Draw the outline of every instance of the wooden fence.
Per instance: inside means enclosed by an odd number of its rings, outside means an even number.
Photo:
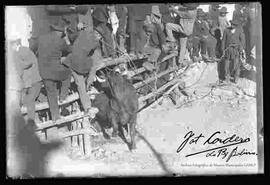
[[[66,101],[62,103],[58,102],[60,109],[66,109],[70,111],[70,115],[65,116],[55,123],[49,120],[49,106],[47,102],[39,103],[35,105],[37,115],[43,112],[43,119],[41,123],[37,123],[38,127],[36,130],[37,134],[45,141],[47,141],[56,138],[61,138],[65,140],[71,146],[79,146],[81,152],[85,155],[90,155],[92,150],[91,145],[91,137],[99,134],[90,124],[91,119],[80,111],[80,108],[78,103],[79,97],[78,93],[75,92],[68,96]],[[176,78],[169,81],[165,84],[149,93],[143,96],[139,97],[139,104],[141,109],[145,105],[145,101],[151,98],[155,97],[160,98],[166,89],[171,86],[175,85],[180,81]],[[138,90],[144,86],[164,76],[175,71],[179,68],[177,67],[173,67],[159,73],[154,76],[142,81],[133,84],[136,89]],[[101,61],[98,69],[101,69],[110,66],[128,62],[136,60],[136,58],[131,58],[127,56],[123,56],[116,59],[105,59]],[[159,63],[167,62],[171,60],[174,62],[178,53],[171,53],[163,58]],[[146,68],[141,67],[137,69],[134,69],[132,76],[133,77],[144,72]],[[22,114],[25,115],[27,110],[24,106],[21,109]],[[91,94],[88,92],[89,96]]]

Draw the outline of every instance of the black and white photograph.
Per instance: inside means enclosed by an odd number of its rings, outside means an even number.
[[[70,4],[8,5],[4,6],[5,54],[6,178],[13,179],[87,177],[94,178],[119,177],[172,177],[191,176],[264,174],[264,141],[262,56],[262,4],[258,2],[210,2],[164,3],[88,4]]]

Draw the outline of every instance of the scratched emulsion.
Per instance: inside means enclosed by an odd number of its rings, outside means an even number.
[[[228,158],[233,149],[237,146],[237,153],[241,153],[243,149],[250,152],[257,152],[256,121],[256,102],[255,98],[235,95],[233,99],[224,96],[220,98],[216,96],[218,91],[214,91],[212,95],[177,109],[168,99],[164,99],[162,104],[150,109],[145,110],[139,114],[137,129],[144,138],[137,136],[137,148],[132,154],[119,138],[112,141],[102,141],[100,147],[94,152],[91,158],[79,160],[72,160],[61,153],[57,154],[53,154],[49,160],[48,167],[52,174],[62,173],[67,176],[127,176],[135,176],[162,175],[167,173],[180,175],[197,174],[220,174],[253,173],[257,172],[257,155],[248,155],[236,156]],[[227,156],[220,154],[220,156],[210,156],[206,157],[207,153],[203,153],[187,157],[186,155],[235,143],[233,137],[231,142],[208,144],[203,145],[208,138],[217,131],[220,131],[210,139],[209,143],[214,141],[215,137],[223,140],[234,135],[244,139],[250,138],[248,142],[227,147]],[[184,136],[191,131],[197,136],[204,135],[196,143],[188,144],[177,154],[178,147],[184,140]],[[217,153],[218,149],[213,151]]]

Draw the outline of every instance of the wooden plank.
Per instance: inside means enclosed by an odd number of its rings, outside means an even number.
[[[37,124],[38,128],[37,127],[36,131],[51,127],[53,127],[57,125],[60,125],[64,123],[70,122],[83,118],[90,116],[88,115],[83,115],[85,114],[81,112],[79,113],[73,114],[65,117],[59,120],[55,123],[54,124],[51,120],[46,122],[40,123],[42,124]]]
[[[61,104],[58,100],[58,104],[59,106],[67,104],[75,101],[79,99],[79,95],[78,93],[74,93],[74,94],[68,96],[66,101],[62,103]],[[35,110],[38,111],[46,109],[50,108],[49,107],[49,106],[48,102],[42,102],[44,103],[39,103],[35,105]],[[24,114],[26,114],[27,108],[23,106],[21,109],[21,113]]]
[[[159,93],[164,90],[168,87],[175,84],[176,83],[180,81],[179,79],[175,79],[171,81],[166,83],[166,84],[162,86],[158,89],[156,90],[158,91],[152,92],[150,93],[145,96],[140,97],[139,100],[141,102],[146,100],[154,96],[158,93]]]
[[[62,138],[67,138],[69,137],[82,135],[86,134],[96,136],[101,135],[101,133],[98,133],[93,130],[94,129],[88,128],[87,129],[83,129],[75,130],[63,133],[61,133],[58,135]]]
[[[167,73],[174,72],[177,68],[178,70],[178,67],[174,67],[174,68],[169,69],[160,73],[155,77],[155,76],[146,80],[142,82],[137,82],[139,83],[134,84],[134,87],[137,89],[153,81],[157,78],[159,78],[164,75],[169,74]]]

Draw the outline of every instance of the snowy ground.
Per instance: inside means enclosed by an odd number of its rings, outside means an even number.
[[[226,163],[227,157],[222,160],[222,156],[206,157],[207,152],[188,157],[184,157],[188,154],[220,146],[222,145],[218,143],[212,146],[208,145],[203,145],[203,141],[217,131],[221,132],[218,136],[224,139],[235,134],[240,137],[245,138],[250,138],[249,142],[227,147],[227,149],[230,153],[236,146],[239,153],[244,149],[251,152],[257,152],[257,140],[256,103],[256,99],[250,96],[246,96],[243,92],[231,85],[214,88],[209,95],[211,88],[206,86],[196,89],[195,95],[196,101],[186,104],[178,108],[184,102],[180,97],[176,106],[168,99],[164,99],[161,105],[142,111],[139,115],[137,129],[143,137],[137,136],[137,149],[131,153],[125,144],[118,138],[107,141],[100,137],[95,139],[95,144],[98,148],[94,150],[92,156],[86,158],[76,155],[76,150],[63,150],[51,153],[48,159],[47,168],[50,176],[55,176],[61,174],[65,176],[92,176],[96,177],[109,176],[148,176],[172,174],[178,175],[199,174],[255,173],[257,170],[257,155],[245,155],[233,157]],[[189,131],[193,131],[197,137],[201,132],[204,137],[195,144],[187,144],[183,150],[178,154],[176,151],[180,144],[184,141],[184,137]],[[239,83],[243,88],[243,84],[248,84],[244,78]],[[205,81],[200,83],[205,85]],[[208,96],[202,96],[208,93]]]

